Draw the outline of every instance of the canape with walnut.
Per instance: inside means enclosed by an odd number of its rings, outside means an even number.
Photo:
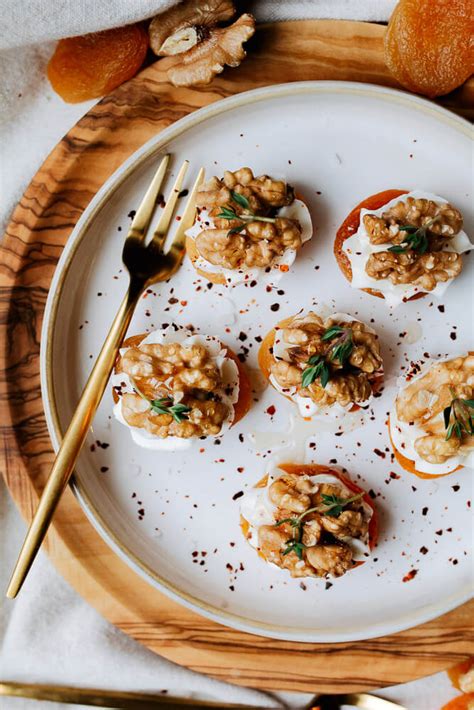
[[[308,418],[319,415],[341,416],[362,406],[367,406],[373,396],[381,386],[383,379],[383,366],[378,337],[372,328],[346,314],[335,314],[324,319],[312,311],[286,319],[267,335],[262,343],[259,354],[259,364],[264,375],[277,390],[297,405],[301,416]]]
[[[243,367],[232,351],[212,336],[191,335],[186,331],[170,327],[165,330],[157,331],[149,335],[134,336],[125,341],[116,364],[112,379],[113,393],[115,403],[114,414],[119,421],[130,429],[134,441],[145,448],[164,449],[184,448],[190,445],[193,439],[220,435],[244,416],[250,407],[251,399],[250,385]]]
[[[376,543],[377,529],[376,513],[371,498],[361,489],[336,469],[318,465],[281,464],[275,471],[265,477],[243,497],[241,505],[241,527],[246,538],[264,560],[288,571],[292,577],[339,577],[367,558]]]
[[[418,298],[429,292],[441,298],[450,283],[462,272],[462,253],[469,251],[473,246],[463,229],[463,217],[457,209],[441,197],[419,191],[388,190],[366,199],[349,214],[337,233],[334,250],[339,266],[354,288],[359,288],[373,295],[384,298],[389,305],[396,306],[402,302]]]
[[[232,0],[206,0],[200,3],[193,0],[185,0],[154,17],[149,27],[150,47],[154,53],[161,57],[174,56],[176,61],[168,67],[167,74],[171,83],[176,86],[186,86],[207,84],[227,66],[232,67],[238,66],[246,55],[243,45],[255,33],[255,18],[246,12],[230,25],[222,26],[222,23],[229,21],[235,14],[236,10]]]
[[[312,227],[309,212],[303,201],[295,197],[293,188],[283,181],[274,179],[266,175],[255,177],[251,169],[247,167],[234,172],[226,171],[222,179],[214,177],[202,185],[197,195],[197,214],[195,224],[187,233],[187,252],[193,264],[199,273],[214,283],[233,284],[250,281],[262,277],[269,282],[275,282],[289,269],[303,243],[312,237]]]
[[[423,478],[431,478],[446,475],[463,467],[474,468],[474,352],[451,359],[428,363],[419,369],[416,374],[409,373],[404,379],[391,411],[389,422],[390,435],[396,459],[406,470]]]

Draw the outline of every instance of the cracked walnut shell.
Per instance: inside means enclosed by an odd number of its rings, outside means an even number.
[[[151,48],[158,56],[175,56],[176,62],[168,68],[167,73],[172,84],[177,86],[207,85],[216,75],[222,72],[225,66],[234,67],[238,66],[246,55],[243,45],[255,32],[255,19],[248,13],[242,15],[233,24],[226,26],[218,26],[222,22],[231,19],[235,13],[234,4],[228,0],[209,0],[203,3],[196,3],[189,0],[185,1],[152,19],[149,30]]]

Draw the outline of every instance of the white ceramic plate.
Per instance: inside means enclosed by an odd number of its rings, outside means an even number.
[[[268,292],[264,286],[209,289],[187,261],[170,284],[156,286],[142,299],[128,333],[135,334],[158,328],[164,323],[192,324],[202,332],[220,336],[231,348],[246,355],[248,368],[256,368],[258,338],[277,321],[303,308],[333,308],[374,323],[381,339],[388,385],[360,426],[347,426],[342,435],[295,423],[293,407],[271,388],[258,392],[250,414],[218,443],[199,440],[188,453],[155,453],[136,447],[126,429],[112,418],[112,396],[107,391],[77,466],[73,487],[90,520],[116,552],[156,587],[206,616],[236,628],[276,638],[335,642],[368,638],[407,628],[446,612],[469,598],[472,578],[469,557],[471,476],[467,470],[431,482],[403,472],[391,459],[385,422],[394,391],[394,382],[407,363],[428,353],[435,357],[464,353],[472,343],[472,256],[444,299],[444,313],[430,296],[390,311],[381,300],[350,288],[331,254],[335,231],[352,207],[365,197],[387,188],[422,188],[450,199],[466,215],[466,231],[472,234],[469,126],[462,120],[422,99],[386,89],[351,83],[307,82],[267,88],[239,95],[196,112],[156,136],[120,168],[94,198],[69,239],[57,269],[48,300],[42,346],[43,395],[51,436],[56,447],[124,292],[127,280],[121,265],[122,242],[131,221],[127,215],[137,207],[162,152],[172,152],[177,167],[184,158],[191,160],[190,185],[199,166],[204,165],[209,176],[248,165],[257,173],[283,175],[308,199],[317,232],[275,290]],[[295,580],[263,562],[244,540],[239,528],[239,494],[260,479],[271,461],[336,462],[346,467],[355,480],[374,494],[381,518],[381,538],[372,560],[329,585],[323,580]],[[409,581],[402,581],[413,569],[417,574]],[[277,409],[273,417],[266,412],[272,404]]]

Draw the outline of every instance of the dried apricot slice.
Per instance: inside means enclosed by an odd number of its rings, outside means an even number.
[[[120,28],[60,40],[53,55],[49,61],[47,73],[53,88],[66,102],[75,103],[102,96],[118,86],[135,75],[143,63],[148,47],[148,34],[142,25],[136,24]]]
[[[443,707],[441,710],[473,710],[474,706],[474,694],[469,693],[457,697],[453,699],[445,705]]]
[[[473,26],[470,0],[400,0],[391,17],[385,36],[385,60],[388,67],[397,80],[405,87],[412,91],[431,97],[446,94],[464,82],[473,73],[473,62],[470,44]]]
[[[468,660],[458,664],[451,668],[447,672],[449,677],[454,687],[464,692],[473,691],[474,689],[474,657],[468,658]]]

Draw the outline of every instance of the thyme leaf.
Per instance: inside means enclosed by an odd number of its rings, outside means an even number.
[[[388,251],[394,253],[404,253],[409,250],[413,250],[423,254],[428,250],[429,246],[428,231],[432,224],[437,221],[438,217],[436,217],[419,227],[412,225],[404,225],[399,227],[399,230],[405,232],[406,236],[402,242],[389,248]]]
[[[151,410],[157,414],[171,414],[173,418],[177,423],[181,423],[183,420],[187,420],[189,417],[188,413],[191,411],[191,408],[183,404],[179,403],[175,404],[171,397],[167,397],[155,400],[150,400]]]
[[[231,191],[231,197],[233,201],[242,208],[246,210],[247,214],[238,214],[231,205],[222,206],[217,218],[229,220],[237,220],[242,223],[233,227],[229,230],[228,235],[235,234],[243,230],[249,222],[256,221],[271,223],[276,223],[276,218],[260,216],[251,211],[249,200],[243,195],[234,191]]]
[[[332,326],[326,330],[321,339],[324,341],[333,340],[334,342],[330,345],[329,356],[331,360],[338,360],[342,367],[350,356],[353,348],[353,336],[351,328],[338,326]]]
[[[322,494],[323,503],[327,506],[324,510],[319,510],[326,515],[333,517],[339,517],[345,507],[351,503],[361,499],[364,494],[360,493],[347,499],[341,498],[335,495]]]
[[[321,386],[325,388],[330,378],[330,370],[328,365],[325,361],[323,356],[319,355],[316,355],[309,358],[308,363],[308,367],[302,372],[302,388],[306,388],[313,383],[315,379],[320,378]]]
[[[474,409],[474,400],[470,399],[465,399],[458,397],[453,389],[451,389],[452,399],[451,404],[446,407],[443,412],[443,416],[446,433],[445,441],[449,440],[454,434],[461,439],[463,434],[474,435],[474,419],[471,410]]]
[[[248,199],[243,195],[234,191],[231,191],[231,196],[233,201],[241,207],[248,210],[250,209],[250,204]]]

